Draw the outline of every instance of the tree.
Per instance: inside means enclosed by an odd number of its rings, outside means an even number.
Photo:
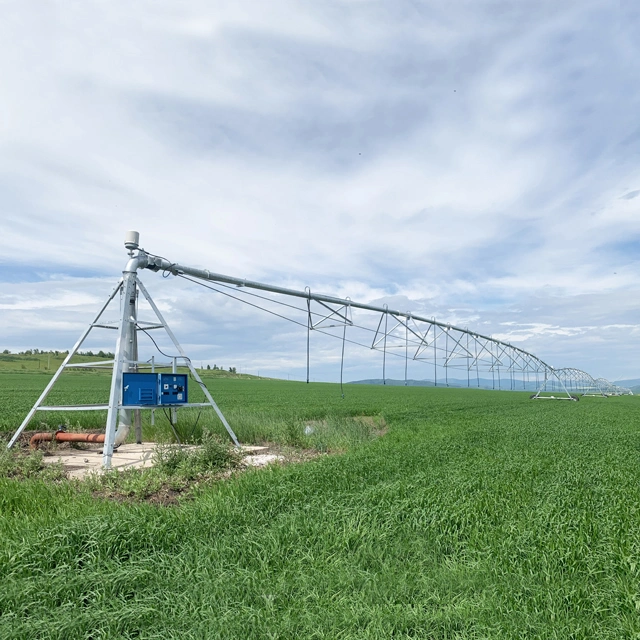
[[[211,369],[211,367],[208,363],[206,369],[209,370]]]
[[[3,349],[5,350],[2,353],[5,355],[7,355],[11,353],[11,351],[7,349]]]

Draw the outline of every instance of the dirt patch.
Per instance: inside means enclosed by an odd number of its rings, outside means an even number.
[[[146,499],[146,502],[160,506],[175,506],[179,503],[184,494],[184,490],[177,490],[165,487],[154,494],[153,494]]]
[[[205,487],[260,467],[276,465],[281,466],[309,461],[329,454],[309,449],[302,449],[270,443],[266,443],[262,445],[248,446],[238,464],[229,469],[201,474],[192,479],[176,478],[168,478],[159,485],[139,486],[132,490],[117,482],[112,482],[106,477],[103,486],[97,487],[91,492],[94,497],[125,503],[138,503],[143,502],[166,507],[175,506],[185,501],[191,500],[199,487]]]
[[[313,459],[327,455],[327,453],[313,449],[289,446],[266,442],[260,444],[260,451],[255,453],[266,456],[275,456],[271,463],[289,464],[288,463],[306,462]],[[248,454],[252,455],[253,451]]]

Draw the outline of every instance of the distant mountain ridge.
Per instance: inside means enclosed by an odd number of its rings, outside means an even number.
[[[469,380],[471,381],[449,378],[447,383],[444,379],[438,379],[437,384],[432,380],[426,379],[421,380],[409,379],[407,381],[394,379],[367,379],[347,382],[347,384],[360,384],[396,386],[448,387],[453,388],[470,388],[511,390],[511,381],[507,378],[502,377],[501,381],[483,378],[478,379],[473,377]],[[542,380],[537,384],[535,380],[527,382],[523,385],[522,380],[515,379],[513,391],[537,391],[542,384]],[[620,380],[613,383],[621,387],[629,388],[635,394],[640,393],[640,379],[630,379],[626,380]]]
[[[640,379],[629,379],[625,380],[619,380],[611,381],[612,383],[617,385],[620,386],[629,388],[636,387],[640,387]]]

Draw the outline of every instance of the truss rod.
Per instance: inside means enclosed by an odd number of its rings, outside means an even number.
[[[332,296],[305,291],[286,288],[221,274],[168,261],[166,258],[145,253],[141,249],[140,253],[145,255],[147,260],[146,268],[156,271],[166,271],[176,276],[187,275],[203,280],[222,283],[294,297],[342,306],[350,305],[352,309],[356,308],[428,323],[439,328],[443,331],[449,329],[481,339],[485,340],[533,358],[546,368],[553,369],[552,367],[533,354],[505,342],[443,322],[417,315],[412,313],[389,309],[385,307],[352,301]]]

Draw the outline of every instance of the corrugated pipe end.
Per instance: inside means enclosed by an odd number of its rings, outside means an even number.
[[[118,447],[125,442],[129,434],[131,426],[126,424],[121,423],[118,428],[115,434],[114,441],[114,447]]]

